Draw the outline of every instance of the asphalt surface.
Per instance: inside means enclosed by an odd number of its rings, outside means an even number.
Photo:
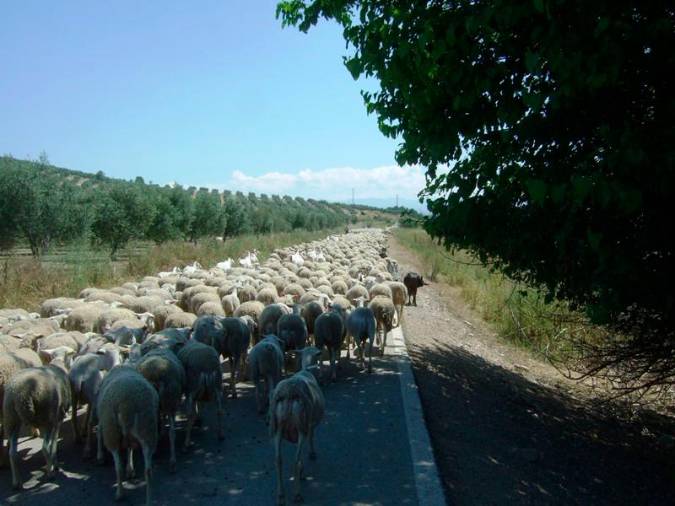
[[[400,378],[401,358],[396,350],[387,353],[383,359],[374,359],[373,375],[362,372],[353,359],[349,364],[343,359],[337,382],[324,385],[326,416],[316,432],[317,461],[305,460],[305,479],[301,485],[305,504],[338,505],[417,505],[418,501],[406,416],[411,416],[405,409]],[[193,431],[193,446],[187,454],[178,453],[177,473],[170,474],[168,468],[168,434],[161,438],[154,458],[153,493],[154,504],[247,505],[275,504],[276,486],[273,449],[264,420],[256,412],[253,387],[247,383],[239,383],[239,399],[226,399],[225,440],[220,442],[209,426],[215,423],[215,410],[208,406],[204,414],[204,426]],[[47,480],[43,475],[44,460],[40,451],[41,439],[22,438],[20,446],[20,473],[24,481],[23,490],[16,492],[11,489],[11,474],[8,466],[0,471],[0,504],[43,505],[113,504],[114,498],[115,474],[111,456],[106,451],[106,463],[101,467],[93,461],[82,462],[81,449],[72,441],[72,427],[67,420],[62,429],[58,457],[60,469],[54,478]],[[145,504],[142,457],[137,450],[135,457],[137,480],[125,481],[126,498],[122,504]],[[287,503],[292,504],[292,467],[295,445],[284,443],[284,471]],[[178,417],[177,448],[182,444],[184,419]]]

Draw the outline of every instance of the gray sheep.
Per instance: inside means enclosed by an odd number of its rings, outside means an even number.
[[[261,335],[267,336],[265,335],[275,334],[277,330],[277,324],[281,316],[291,314],[290,308],[284,304],[278,303],[274,303],[265,307],[261,314],[259,322],[259,328]]]
[[[359,357],[364,368],[365,368],[364,350],[366,341],[369,343],[368,352],[368,373],[372,373],[372,351],[376,330],[376,323],[375,316],[371,308],[365,307],[358,307],[350,313],[347,319],[347,332],[351,337],[358,348]]]
[[[104,371],[108,371],[120,364],[121,360],[119,349],[113,343],[107,343],[94,353],[88,353],[75,357],[68,373],[72,394],[72,410],[71,421],[76,442],[80,441],[81,437],[77,419],[77,406],[87,404],[87,411],[85,421],[85,445],[84,454],[85,458],[90,455],[91,447],[91,437],[96,398],[104,376]]]
[[[293,308],[293,313],[288,315],[282,315],[279,319],[277,325],[277,335],[283,347],[284,351],[288,351],[301,349],[305,347],[308,337],[308,330],[305,322],[300,313],[301,307],[297,303]]]
[[[189,448],[191,432],[197,413],[197,403],[214,400],[217,405],[217,415],[218,439],[224,439],[223,414],[222,371],[218,352],[212,347],[194,340],[190,339],[178,353],[178,357],[185,369],[186,377],[186,386],[185,390],[187,403],[186,409],[188,418],[186,428],[186,434],[183,447],[184,452]]]
[[[146,488],[146,506],[151,506],[151,492],[152,460],[156,448],[158,436],[158,421],[159,397],[152,385],[133,367],[122,365],[114,368],[108,373],[101,384],[96,405],[96,412],[99,422],[97,433],[98,450],[97,457],[98,462],[103,462],[103,444],[113,455],[116,473],[117,485],[115,499],[120,500],[123,496],[123,466],[120,453],[123,447],[127,447],[127,477],[134,477],[132,442],[137,442],[141,449],[144,460]]]
[[[282,438],[297,445],[294,479],[295,491],[294,502],[303,502],[300,490],[303,468],[303,457],[302,452],[305,440],[309,439],[310,451],[309,458],[314,461],[316,457],[314,445],[314,431],[323,418],[325,407],[325,400],[320,387],[313,373],[316,361],[321,356],[321,351],[314,347],[309,347],[297,352],[300,357],[301,370],[292,376],[280,382],[274,390],[270,405],[270,432],[275,448],[275,454],[277,481],[277,504],[285,504],[285,498],[282,473],[282,463],[281,444]]]
[[[383,296],[376,296],[369,304],[369,308],[373,311],[377,324],[377,337],[382,336],[380,352],[380,356],[384,355],[386,344],[387,333],[391,331],[396,312],[394,304],[390,298]]]
[[[180,361],[170,349],[160,347],[152,350],[140,358],[136,364],[137,370],[156,388],[159,398],[160,416],[164,415],[168,417],[169,423],[170,458],[170,471],[175,473],[176,465],[175,440],[175,416],[182,397],[186,381],[184,368]]]
[[[277,337],[273,335],[269,335],[253,346],[248,355],[249,372],[249,376],[255,385],[258,413],[263,413],[265,409],[269,404],[272,393],[278,382],[280,381],[283,364],[283,354],[281,345]],[[265,381],[265,386],[264,391],[262,384],[263,378]]]
[[[344,340],[345,332],[345,327],[344,322],[345,318],[343,310],[341,306],[337,304],[333,304],[330,309],[319,316],[315,322],[315,343],[317,347],[322,350],[324,346],[328,349],[330,364],[330,373],[332,382],[336,380],[336,362],[340,356],[340,351]]]

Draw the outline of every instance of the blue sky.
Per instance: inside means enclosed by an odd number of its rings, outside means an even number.
[[[341,200],[350,197],[355,186],[357,198],[413,198],[423,185],[423,171],[417,167],[395,167],[396,141],[384,138],[377,128],[375,116],[368,116],[358,90],[375,86],[374,82],[354,82],[341,61],[347,50],[338,25],[323,23],[305,35],[292,28],[283,29],[275,16],[275,0],[175,2],[107,2],[75,1],[51,2],[26,0],[0,3],[0,118],[0,153],[35,158],[43,149],[55,165],[129,179],[138,175],[158,183],[170,182]]]

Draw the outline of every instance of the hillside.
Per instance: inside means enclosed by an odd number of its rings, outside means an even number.
[[[16,242],[27,241],[34,256],[44,254],[54,243],[63,244],[83,237],[110,248],[113,255],[131,239],[149,239],[159,244],[168,240],[184,239],[194,242],[203,237],[229,238],[245,234],[266,234],[299,230],[316,231],[359,223],[363,225],[393,224],[400,213],[400,208],[380,209],[362,205],[356,206],[307,198],[216,190],[200,187],[146,183],[140,175],[131,181],[107,177],[102,171],[90,173],[54,166],[45,161],[20,160],[4,155],[0,160],[0,206],[0,249],[10,249]]]

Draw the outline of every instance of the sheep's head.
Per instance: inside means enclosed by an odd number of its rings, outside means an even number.
[[[95,352],[99,357],[99,370],[104,370],[108,371],[122,362],[120,349],[114,343],[106,343]],[[136,344],[132,346],[141,346]]]
[[[38,354],[41,360],[44,364],[53,364],[58,366],[65,370],[69,370],[72,362],[72,359],[76,352],[71,348],[67,346],[60,346],[52,349],[43,349],[38,351]]]

